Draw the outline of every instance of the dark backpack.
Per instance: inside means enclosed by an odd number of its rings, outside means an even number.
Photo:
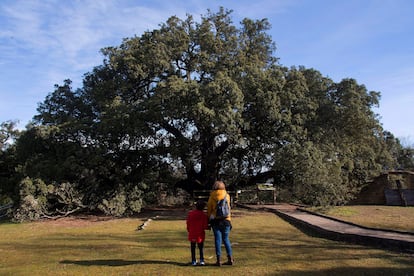
[[[223,199],[217,201],[216,214],[216,219],[223,219],[227,218],[230,214],[230,209],[229,204],[227,200],[227,193],[226,193]]]

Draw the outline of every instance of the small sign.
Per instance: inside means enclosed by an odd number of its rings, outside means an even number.
[[[258,183],[257,186],[258,190],[264,191],[269,190],[269,191],[271,190],[275,190],[275,187],[274,189],[273,184],[269,183]]]

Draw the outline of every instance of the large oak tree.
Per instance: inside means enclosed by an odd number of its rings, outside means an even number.
[[[345,79],[337,84],[314,69],[283,67],[274,55],[275,45],[267,32],[271,26],[267,20],[244,19],[237,28],[231,20],[231,12],[222,8],[216,13],[209,11],[197,21],[189,14],[184,20],[173,16],[158,28],[135,37],[124,39],[121,45],[103,49],[104,63],[85,75],[82,87],[74,91],[69,80],[54,90],[39,107],[32,127],[20,141],[38,141],[38,147],[28,147],[19,152],[30,161],[25,166],[26,173],[50,180],[75,182],[89,193],[88,200],[92,201],[98,193],[116,193],[122,185],[133,186],[142,181],[172,182],[189,190],[202,187],[209,188],[213,181],[220,178],[235,186],[247,185],[273,178],[278,185],[290,191],[292,197],[310,204],[335,204],[344,202],[365,183],[368,178],[386,166],[391,167],[395,165],[376,114],[371,109],[379,103],[379,93],[370,91],[352,79]]]

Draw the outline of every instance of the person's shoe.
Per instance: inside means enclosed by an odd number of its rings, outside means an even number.
[[[196,266],[197,264],[197,262],[196,261],[192,261],[191,264],[192,266]]]
[[[200,266],[205,266],[205,263],[203,259],[201,259],[199,263]]]
[[[217,256],[217,260],[215,264],[217,266],[221,266],[221,263],[220,256]]]
[[[228,256],[228,259],[226,263],[223,264],[226,265],[233,265],[234,263],[234,258],[233,260],[232,256]]]

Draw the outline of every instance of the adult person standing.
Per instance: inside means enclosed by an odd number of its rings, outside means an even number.
[[[230,210],[230,196],[227,192],[223,181],[216,181],[213,185],[212,190],[209,197],[207,205],[207,214],[209,218],[211,227],[213,231],[214,235],[215,243],[215,248],[217,260],[216,265],[221,267],[221,245],[223,241],[226,250],[227,256],[227,262],[223,263],[225,265],[233,265],[234,263],[232,249],[229,237],[230,232],[232,228],[231,219],[231,211],[226,217],[222,218],[218,218],[216,213],[218,201],[222,200],[226,197],[229,210]]]

